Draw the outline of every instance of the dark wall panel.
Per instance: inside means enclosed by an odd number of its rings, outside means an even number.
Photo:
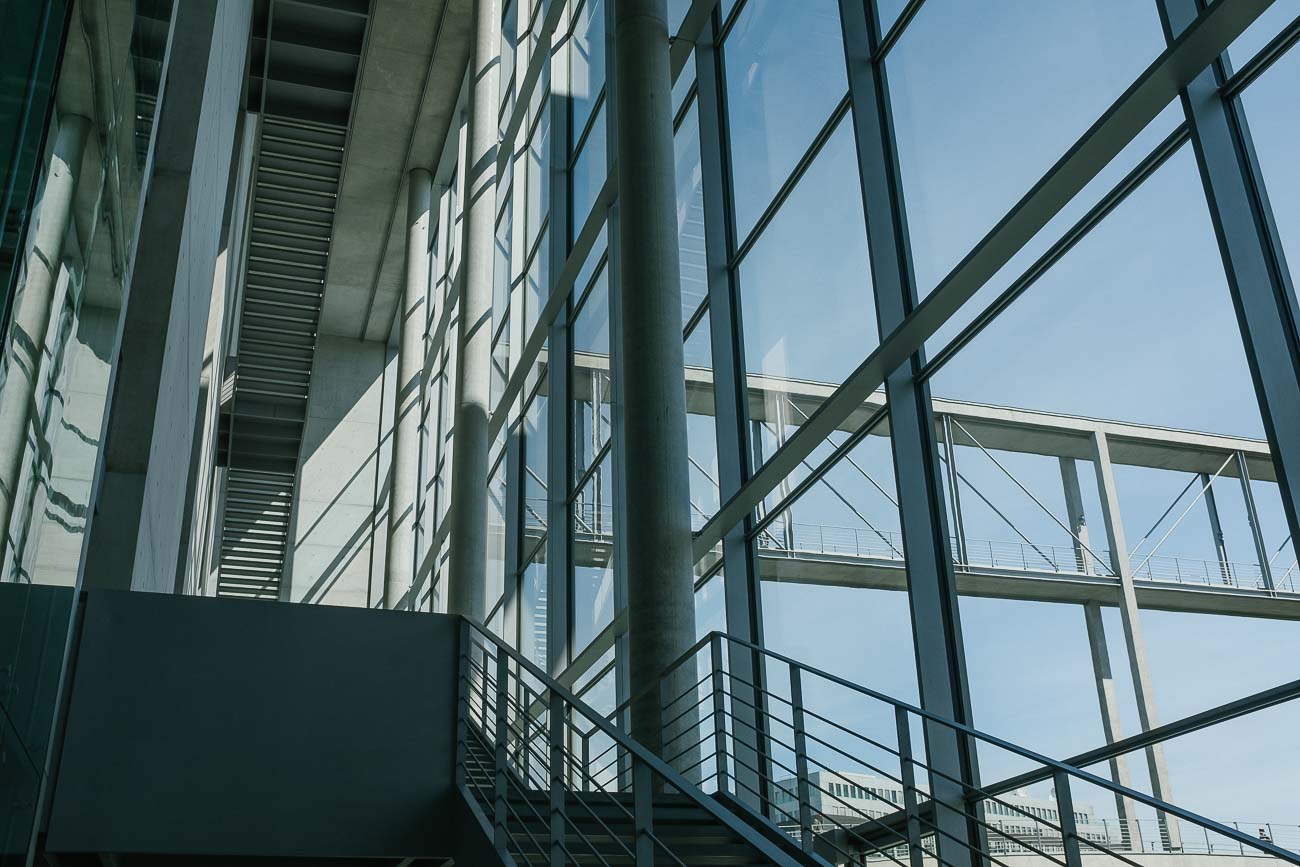
[[[430,856],[450,853],[446,830],[454,754],[457,620],[439,615],[103,591],[88,596],[47,851],[82,852],[338,856]]]

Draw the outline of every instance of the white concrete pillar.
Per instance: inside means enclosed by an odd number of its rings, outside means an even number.
[[[414,579],[416,502],[419,480],[420,418],[426,296],[429,279],[429,242],[432,178],[428,171],[418,168],[409,172],[404,292],[399,310],[398,377],[395,390],[394,435],[389,504],[384,606],[389,609],[414,607],[408,595]]]
[[[450,500],[448,613],[464,615],[481,622],[485,617],[486,551],[488,542],[486,525],[490,406],[491,337],[498,130],[498,64],[500,17],[500,0],[481,0],[475,3],[474,45],[471,60],[467,157],[463,164],[466,191],[464,249],[465,277],[461,294],[458,333],[459,350]]]
[[[1145,732],[1159,725],[1137,604],[1130,560],[1115,486],[1107,436],[1098,430],[1092,437],[1092,455],[1097,478],[1098,490],[1114,574],[1120,579],[1119,607],[1141,730]],[[1146,749],[1149,776],[1153,795],[1161,800],[1172,802],[1166,763],[1162,745],[1157,744]],[[1181,850],[1181,837],[1176,819],[1160,813],[1162,841],[1170,851]]]
[[[33,419],[34,399],[41,373],[46,337],[52,314],[51,306],[62,257],[62,248],[72,215],[75,191],[91,121],[79,115],[67,115],[60,119],[38,212],[31,252],[27,260],[24,287],[16,303],[7,378],[0,392],[0,532],[0,560],[9,544],[9,526],[17,500],[27,433]]]
[[[627,457],[621,487],[626,559],[630,689],[634,697],[630,723],[632,736],[656,752],[663,747],[659,698],[654,690],[645,691],[695,640],[685,385],[672,123],[672,94],[666,0],[618,0],[613,5],[614,82],[619,210],[616,232],[620,309],[615,321],[624,408],[622,438]],[[667,684],[670,697],[680,693],[677,684]]]

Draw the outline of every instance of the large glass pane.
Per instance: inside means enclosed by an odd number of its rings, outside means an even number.
[[[521,582],[521,599],[519,609],[519,649],[522,654],[543,670],[548,669],[547,654],[548,615],[547,598],[547,575],[544,545],[524,570]]]
[[[524,495],[523,499],[524,517],[522,524],[525,529],[526,537],[523,548],[525,553],[530,550],[547,526],[548,466],[548,441],[547,436],[548,414],[548,399],[546,394],[539,393],[532,400],[524,415]]]
[[[724,45],[736,225],[738,237],[744,238],[848,89],[837,4],[834,0],[806,0],[797,4],[784,0],[751,0],[743,8]]]
[[[828,142],[800,183],[738,267],[738,277],[745,360],[749,383],[752,417],[779,426],[799,426],[879,342],[869,271],[866,236],[851,127],[845,120]]]
[[[611,406],[612,384],[610,362],[608,286],[607,269],[603,268],[574,319],[571,334],[573,353],[571,388],[573,404],[572,435],[575,480],[589,468],[610,438],[612,426]]]
[[[570,57],[570,140],[575,141],[589,121],[597,99],[604,86],[605,78],[605,34],[604,30],[605,6],[603,0],[585,0],[581,8],[575,15]]]
[[[923,5],[886,62],[918,292],[927,293],[974,245],[1107,108],[1165,46],[1155,3],[1112,0],[1088,3],[1042,3],[1031,0],[1004,0],[975,4],[954,0],[931,0]]]
[[[571,644],[574,654],[581,652],[599,632],[612,622],[614,611],[613,588],[613,487],[612,456],[606,456],[573,502],[573,574]]]
[[[683,316],[684,326],[705,299],[708,290],[702,177],[699,138],[698,114],[692,105],[674,136],[675,151],[677,219]]]
[[[1293,280],[1300,271],[1300,160],[1296,160],[1296,143],[1300,138],[1300,115],[1297,111],[1296,93],[1300,86],[1300,52],[1293,47],[1244,92],[1241,98],[1262,177]]]
[[[1281,658],[1291,652],[1294,630],[1279,621],[1287,604],[1265,588],[1270,558],[1283,554],[1284,569],[1294,562],[1250,372],[1192,147],[1185,145],[932,377],[949,530],[953,535],[967,666],[977,726],[1049,755],[1069,755],[1104,743],[1103,718],[1113,718],[1117,736],[1139,732],[1138,703],[1145,701],[1151,720],[1167,722],[1293,677]],[[1203,805],[1224,821],[1244,820],[1218,793],[1269,776],[1274,750],[1250,748],[1238,739],[1249,729],[1214,728],[1198,743],[1202,757],[1225,751],[1233,762],[1206,762],[1178,740],[1167,745],[1168,773],[1160,794],[1178,804]],[[1212,635],[1221,646],[1251,632],[1249,682],[1202,661],[1194,647]],[[1140,809],[1141,840],[1123,839],[1122,846],[1176,847],[1149,811]],[[1094,789],[1075,804],[1112,825],[1119,817],[1114,799]],[[1024,769],[1001,752],[980,750],[981,773],[993,778]],[[1134,785],[1154,793],[1145,758],[1138,752],[1125,759]],[[1120,588],[1130,573],[1138,612],[1132,619],[1119,617]],[[1290,801],[1277,791],[1261,818],[1269,821]],[[1128,674],[1146,665],[1149,683],[1139,692]],[[1115,512],[1098,492],[1113,483]],[[1266,618],[1258,630],[1242,617],[1253,613]],[[1030,792],[1046,798],[1045,785]]]
[[[607,177],[606,126],[603,102],[588,135],[582,143],[571,168],[571,216],[570,243],[579,234],[587,219]]]

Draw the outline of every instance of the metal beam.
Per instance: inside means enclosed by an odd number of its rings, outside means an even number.
[[[897,486],[920,699],[923,709],[968,726],[972,721],[959,610],[933,410],[927,384],[913,376],[923,363],[923,348],[919,346],[885,376],[892,455]],[[885,67],[872,61],[879,38],[876,4],[869,13],[863,0],[839,0],[840,13],[871,267],[868,295],[874,295],[877,320],[883,336],[906,323],[916,304],[916,291]],[[965,787],[978,784],[979,775],[975,744],[952,729],[926,721],[923,728],[930,773],[930,792],[935,804],[935,857],[950,864],[981,865],[981,829],[965,810]],[[778,447],[777,456],[789,447]]]
[[[1258,400],[1264,427],[1273,450],[1283,505],[1294,538],[1300,541],[1300,402],[1300,333],[1297,329],[1300,310],[1246,122],[1239,104],[1224,97],[1220,88],[1227,75],[1226,63],[1217,56],[1180,89],[1183,108],[1191,128],[1192,140]],[[1175,46],[1196,28],[1202,17],[1197,0],[1157,0],[1168,43]],[[1267,575],[1267,555],[1260,558]]]

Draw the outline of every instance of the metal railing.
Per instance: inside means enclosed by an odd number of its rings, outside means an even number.
[[[795,522],[785,526],[775,525],[757,539],[760,550],[771,553],[781,553],[796,559],[803,554],[883,560],[903,563],[901,533],[892,530]],[[1076,575],[1091,574],[1113,577],[1113,571],[1087,554],[1080,554],[1074,547],[1044,543],[967,539],[965,560],[955,554],[960,549],[955,538],[951,540],[955,564],[962,569],[987,569]],[[1267,590],[1262,570],[1257,563],[1229,562],[1163,555],[1156,555],[1136,562],[1134,577],[1139,580]],[[1294,565],[1275,579],[1274,591],[1295,593],[1298,569]],[[1095,553],[1108,563],[1111,552],[1102,548]]]
[[[457,784],[505,863],[589,864],[687,865],[690,855],[682,852],[670,820],[674,811],[691,810],[697,819],[715,824],[749,858],[789,867],[800,863],[647,750],[490,632],[465,618],[460,631]]]
[[[1258,855],[1300,865],[1300,855],[1266,830],[1263,835],[1211,820],[1083,769],[1114,756],[1300,697],[1300,682],[1290,683],[1083,755],[1083,766],[1057,761],[753,644],[716,632],[707,635],[665,674],[657,688],[686,679],[695,685],[669,692],[663,707],[664,730],[673,734],[665,756],[679,771],[693,773],[705,788],[786,832],[805,852],[839,865],[891,861],[901,866],[986,864],[1008,867],[1005,855],[1029,855],[1063,867],[1081,867],[1084,853],[1135,866],[1134,854],[1150,852]],[[1029,770],[1009,780],[982,786],[962,778],[953,757],[991,754]],[[1080,795],[1113,799],[1121,808],[1121,822],[1102,822],[1081,805]],[[1051,789],[1030,799],[1018,789],[1046,781]],[[1138,819],[1138,807],[1156,812],[1155,824]],[[878,787],[864,784],[865,778],[883,781]]]

